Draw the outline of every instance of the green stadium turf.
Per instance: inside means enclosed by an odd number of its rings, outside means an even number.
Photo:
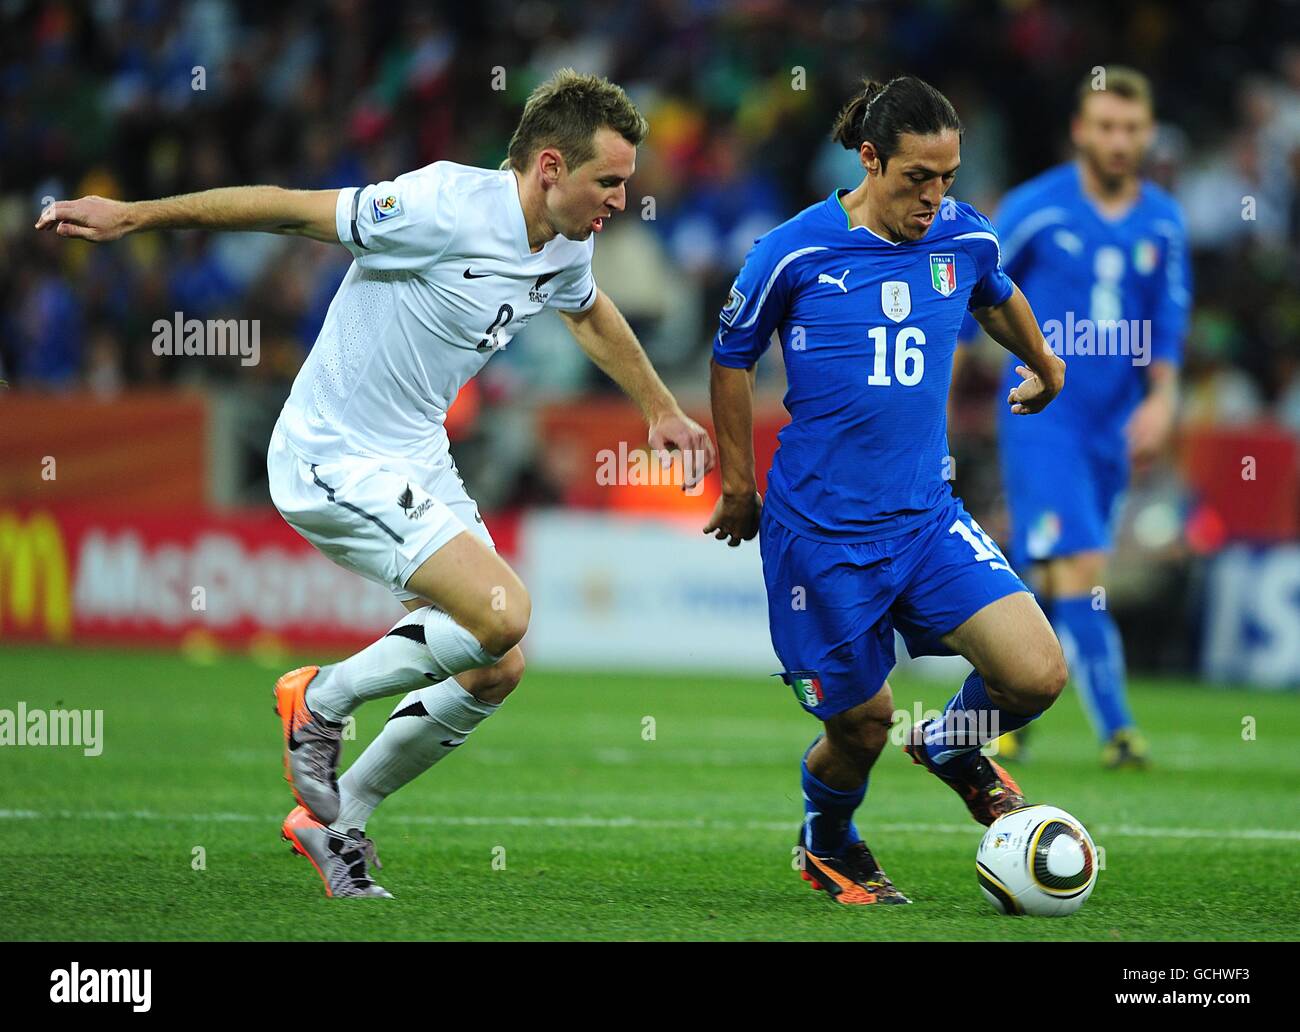
[[[370,824],[394,901],[326,901],[314,872],[279,839],[279,821],[293,804],[282,776],[270,685],[279,670],[239,656],[192,661],[172,654],[10,648],[0,651],[0,709],[102,708],[103,755],[87,758],[74,748],[0,746],[0,925],[11,939],[532,939],[1167,940],[1300,939],[1300,750],[1300,697],[1140,679],[1133,687],[1133,707],[1153,743],[1154,769],[1107,773],[1072,691],[1038,724],[1033,762],[1012,767],[1031,800],[1061,805],[1083,820],[1104,852],[1105,866],[1090,902],[1066,919],[1005,918],[992,911],[977,889],[973,859],[981,831],[952,792],[890,747],[877,765],[858,825],[896,884],[916,901],[912,907],[842,908],[809,888],[791,868],[800,807],[797,760],[816,730],[782,686],[767,678],[571,673],[531,670],[518,694],[458,753],[386,802]],[[939,705],[956,686],[893,678],[898,705]],[[345,765],[376,731],[391,707],[384,701],[364,708]],[[1254,718],[1255,739],[1243,740],[1243,718]]]

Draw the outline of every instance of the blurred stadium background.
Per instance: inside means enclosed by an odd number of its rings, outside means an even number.
[[[1296,938],[1296,751],[1300,638],[1300,4],[921,0],[907,3],[651,2],[304,3],[0,0],[0,538],[0,720],[14,708],[100,707],[109,748],[88,762],[80,749],[0,749],[0,927],[16,938],[863,938],[939,938]],[[278,777],[279,730],[267,708],[271,678],[288,666],[353,651],[390,627],[399,612],[389,593],[331,565],[283,523],[266,494],[268,435],[349,260],[343,248],[267,235],[146,234],[100,247],[32,231],[46,200],[93,193],[131,200],[248,182],[317,189],[376,182],[441,158],[496,167],[530,88],[562,65],[603,74],[625,85],[652,123],[622,215],[598,239],[595,270],[690,413],[707,422],[708,357],[717,311],[752,239],[860,173],[853,156],[827,140],[832,115],[863,75],[920,74],[950,95],[967,127],[955,196],[991,211],[1008,188],[1064,157],[1074,86],[1096,63],[1132,64],[1152,77],[1161,129],[1149,172],[1183,201],[1194,248],[1195,298],[1179,434],[1163,461],[1135,481],[1108,586],[1135,676],[1133,707],[1153,742],[1152,771],[1104,774],[1081,707],[1066,699],[1047,716],[1027,785],[1086,821],[1110,860],[1093,901],[1069,922],[1005,922],[979,900],[970,863],[979,832],[948,793],[891,752],[875,770],[863,825],[894,879],[926,905],[864,915],[816,905],[789,866],[799,806],[796,759],[815,729],[775,681],[757,548],[728,549],[699,533],[719,489],[601,483],[602,452],[644,448],[644,424],[552,318],[535,318],[463,393],[452,412],[453,454],[500,547],[534,595],[526,686],[469,751],[386,803],[373,825],[400,908],[312,907],[320,888],[276,838],[288,795]],[[994,425],[1000,351],[985,340],[955,386],[950,431],[959,494],[995,537],[1005,533]],[[186,318],[257,320],[261,360],[155,356],[153,323]],[[765,472],[783,419],[780,356],[769,351],[759,368],[758,461]],[[942,705],[959,675],[942,661],[899,673],[899,705]],[[388,708],[362,709],[357,740],[369,741]]]
[[[1183,202],[1194,247],[1196,288],[1178,440],[1164,461],[1134,483],[1109,594],[1134,668],[1272,688],[1300,687],[1300,6],[1241,2],[1081,4],[1032,0],[998,3],[587,2],[460,3],[44,2],[0,2],[0,379],[0,642],[181,647],[188,654],[348,651],[390,626],[397,608],[386,592],[331,566],[282,523],[266,496],[265,449],[270,430],[350,258],[342,248],[264,235],[148,234],[98,248],[31,231],[46,200],[95,193],[129,200],[250,182],[316,189],[375,182],[442,158],[496,167],[529,89],[562,65],[604,74],[625,85],[652,123],[622,215],[596,246],[596,279],[629,317],[655,363],[694,416],[705,419],[708,350],[721,300],[754,237],[859,175],[855,156],[827,140],[832,115],[862,75],[920,74],[950,95],[967,127],[956,196],[992,211],[1004,190],[1064,157],[1073,86],[1097,62],[1127,62],[1153,78],[1161,127],[1149,173]],[[728,550],[699,535],[717,483],[695,497],[670,487],[599,484],[600,450],[644,447],[641,421],[551,318],[538,318],[464,391],[453,412],[453,453],[503,552],[520,568],[536,599],[527,652],[541,666],[771,672],[757,549]],[[955,389],[951,440],[957,462],[956,490],[995,537],[1006,527],[995,464],[994,409],[1000,354],[987,340]],[[152,324],[173,315],[259,320],[261,361],[154,356]],[[779,354],[760,365],[759,460],[764,471],[782,421]],[[1243,456],[1256,458],[1254,479],[1243,478]]]

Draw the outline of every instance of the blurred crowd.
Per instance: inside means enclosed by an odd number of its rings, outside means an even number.
[[[496,167],[530,88],[560,66],[604,74],[623,84],[651,121],[623,214],[597,243],[597,280],[626,313],[669,382],[687,396],[703,396],[709,345],[722,297],[755,236],[860,175],[856,157],[828,140],[831,118],[864,75],[919,74],[949,94],[967,127],[955,196],[992,211],[1004,190],[1066,156],[1067,125],[1076,83],[1097,63],[1129,63],[1152,77],[1161,126],[1149,173],[1183,200],[1194,250],[1197,306],[1187,346],[1185,418],[1194,422],[1237,423],[1272,418],[1300,432],[1300,46],[1297,5],[1144,3],[1088,5],[1055,0],[820,3],[703,0],[429,3],[90,0],[86,1],[3,4],[0,38],[0,376],[16,388],[120,390],[132,385],[193,380],[284,393],[312,341],[349,259],[344,249],[267,235],[145,234],[108,247],[73,246],[30,228],[47,199],[96,194],[132,200],[248,182],[321,189],[379,181],[439,159]],[[526,391],[557,398],[606,386],[554,323],[538,320],[484,371],[485,406],[507,406]],[[151,325],[179,310],[188,317],[261,319],[260,365],[154,356]]]

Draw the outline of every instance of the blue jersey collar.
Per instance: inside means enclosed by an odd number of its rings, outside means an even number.
[[[842,193],[850,192],[848,188],[835,188],[826,202],[831,215],[837,224],[842,226],[850,232],[857,231],[862,231],[867,234],[873,239],[893,247],[908,243],[916,243],[920,241],[892,241],[881,236],[866,226],[852,226],[849,215],[843,205],[841,198]]]

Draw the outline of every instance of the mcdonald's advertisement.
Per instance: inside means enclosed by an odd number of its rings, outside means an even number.
[[[388,628],[400,610],[388,589],[362,580],[329,562],[292,531],[274,510],[193,511],[152,514],[92,514],[72,509],[0,507],[0,641],[164,646],[281,647],[353,648]]]

